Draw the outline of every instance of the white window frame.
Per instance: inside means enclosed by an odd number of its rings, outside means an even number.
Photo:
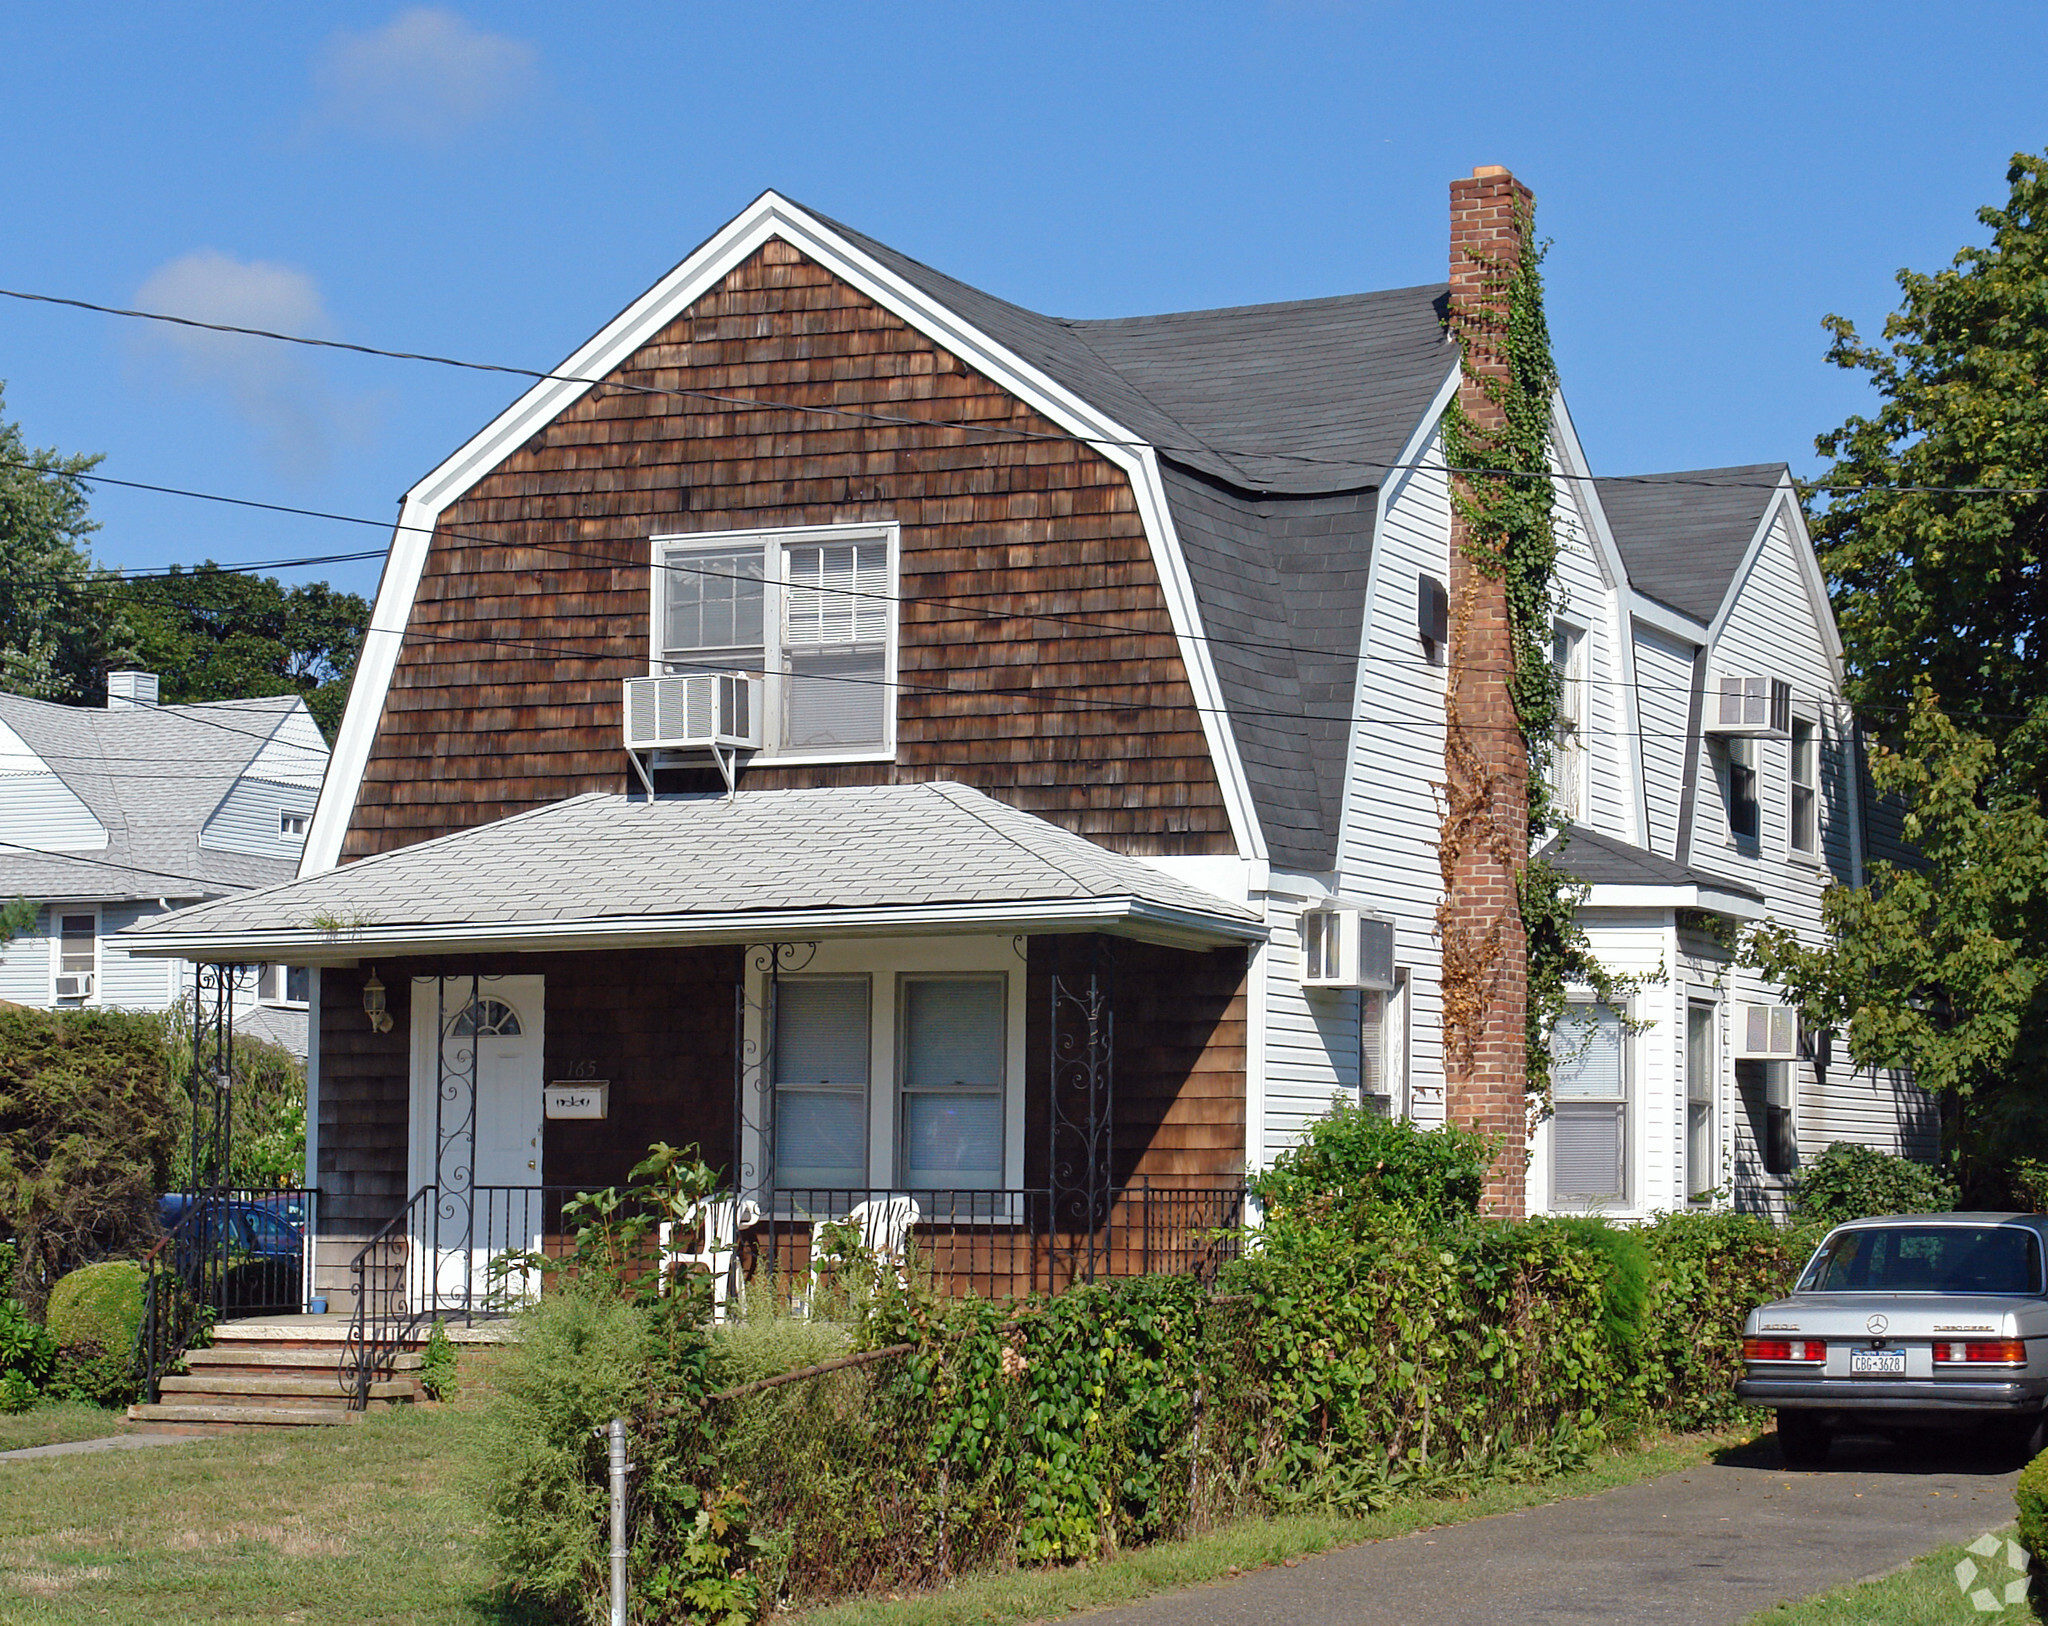
[[[1703,1205],[1707,1200],[1701,1194],[1721,1186],[1721,1006],[1713,996],[1689,989],[1683,1000],[1686,1024],[1682,1045],[1681,1109],[1684,1123],[1683,1198],[1688,1205]],[[1705,1095],[1696,1094],[1691,1040],[1693,1016],[1699,1011],[1707,1014],[1707,1050]],[[1695,1167],[1694,1107],[1704,1104],[1706,1108],[1705,1144],[1712,1167],[1703,1173]]]
[[[869,1040],[868,1071],[860,1089],[862,1122],[867,1128],[863,1176],[853,1184],[864,1189],[872,1188],[873,1158],[871,1125],[876,1091],[873,1072],[876,980],[872,975],[858,972],[823,973],[809,972],[780,978],[781,985],[808,982],[858,983],[864,990],[865,1008],[864,1018]],[[781,1111],[780,1097],[785,1086],[778,1071],[772,1081],[774,1096],[769,1108],[771,1114]],[[775,1159],[771,1158],[766,1165],[773,1179],[776,1173]],[[848,1094],[850,1087],[837,1086]],[[806,1085],[800,1082],[795,1088],[802,1089]]]
[[[1557,1184],[1556,1116],[1559,1106],[1606,1104],[1598,1101],[1551,1101],[1545,1176],[1551,1207],[1564,1212],[1628,1212],[1635,1208],[1640,1177],[1635,1139],[1640,1107],[1633,1000],[1606,1005],[1620,1020],[1620,1064],[1621,1088],[1618,1102],[1620,1161],[1620,1192],[1611,1199],[1582,1193],[1560,1194]],[[1567,990],[1567,1016],[1578,1006],[1597,1008],[1605,1004],[1590,987]]]
[[[1587,627],[1560,618],[1553,626],[1552,664],[1559,681],[1559,706],[1552,742],[1550,783],[1559,816],[1582,825],[1586,820],[1589,783],[1588,714],[1590,710],[1590,632]],[[1565,644],[1563,664],[1557,661],[1559,643]]]
[[[1796,712],[1792,714],[1786,749],[1787,774],[1786,785],[1786,851],[1789,862],[1818,865],[1822,862],[1821,803],[1821,731],[1817,718]],[[1810,792],[1810,817],[1813,840],[1810,848],[1798,845],[1799,821],[1797,809],[1797,793],[1801,788]],[[1802,728],[1809,730],[1812,758],[1812,776],[1809,783],[1802,785],[1798,778],[1799,733]]]
[[[900,1017],[903,981],[954,975],[1004,978],[1003,1189],[1014,1191],[1024,1186],[1026,995],[1025,962],[1010,935],[824,940],[799,972],[783,971],[779,979],[867,977],[871,978],[867,1190],[897,1190],[900,1173]],[[771,1067],[742,1082],[746,1095],[740,1154],[743,1168],[762,1171],[760,1181],[770,1177],[762,1129],[768,1122]],[[769,1036],[764,1025],[770,946],[753,944],[746,952],[746,1009],[742,1039],[751,1054],[766,1055]],[[971,1217],[1005,1223],[1008,1217],[998,1204]]]
[[[93,965],[89,974],[92,978],[90,995],[78,1003],[82,1008],[102,1004],[102,981],[104,960],[103,921],[101,904],[49,904],[50,960],[49,1000],[52,1007],[57,1009],[56,977],[63,973],[63,922],[65,917],[89,915],[93,918]],[[67,1003],[63,1008],[74,1008]]]
[[[267,1008],[302,1010],[309,1009],[312,974],[307,970],[309,999],[291,999],[288,993],[290,967],[280,962],[268,962],[259,968],[256,981],[258,1003]]]
[[[1361,1106],[1384,1102],[1386,1116],[1396,1119],[1405,1117],[1406,1043],[1407,969],[1396,967],[1392,990],[1360,990],[1356,995],[1358,1003],[1358,1086]],[[1381,1088],[1375,1092],[1366,1090],[1368,1035],[1370,1031],[1366,1013],[1377,1003],[1379,1011],[1378,1042]]]
[[[280,809],[278,813],[279,826],[278,839],[282,842],[303,845],[310,825],[310,815],[306,812],[289,809]],[[296,822],[296,830],[292,827]]]
[[[669,670],[665,641],[667,615],[666,566],[670,556],[762,550],[764,592],[761,706],[763,744],[753,757],[781,765],[895,760],[898,735],[897,703],[900,695],[900,618],[899,585],[901,526],[895,523],[863,522],[804,527],[659,534],[650,539],[650,589],[648,627],[648,672],[654,676]],[[784,728],[784,681],[787,663],[782,638],[788,580],[788,550],[808,545],[843,545],[877,541],[885,545],[886,640],[884,662],[886,689],[883,708],[884,740],[881,746],[822,750],[784,750],[779,744]],[[657,753],[657,767],[672,766],[666,753]]]
[[[912,1094],[940,1094],[930,1086],[914,1092],[907,1083],[909,1055],[909,986],[913,983],[942,982],[997,983],[1001,989],[1000,1003],[1005,1017],[1000,1075],[995,1093],[1000,1106],[1007,1106],[1012,1069],[1008,1052],[1008,1034],[1015,1021],[1009,1011],[1009,980],[1006,972],[972,972],[949,968],[945,971],[901,973],[894,978],[895,1020],[898,1030],[895,1054],[896,1073],[892,1083],[894,1120],[894,1173],[900,1180],[909,1167],[908,1134],[909,1126],[908,1097]],[[999,1187],[1016,1184],[1007,1179],[1009,1126],[1003,1122],[1003,1145],[999,1154]]]
[[[1763,849],[1763,766],[1758,739],[1748,736],[1727,736],[1713,738],[1711,749],[1718,759],[1715,764],[1722,808],[1724,832],[1727,844],[1739,853],[1753,857]],[[1738,768],[1750,774],[1750,804],[1755,810],[1756,830],[1746,834],[1737,830],[1734,824],[1736,802],[1736,775]]]

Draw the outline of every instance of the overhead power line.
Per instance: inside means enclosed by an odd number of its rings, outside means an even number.
[[[556,382],[657,397],[708,401],[742,410],[792,412],[900,427],[949,430],[1001,440],[1046,441],[1183,455],[1234,456],[1367,471],[1404,472],[1434,465],[1387,462],[1370,458],[1332,458],[1280,449],[1212,444],[1182,446],[1159,442],[890,413],[720,391],[638,383],[612,376],[589,376],[391,348],[103,304],[74,297],[0,287],[0,297],[233,336],[545,382]],[[1453,467],[1446,472],[1470,478],[1517,479],[1735,489],[1776,489],[1777,480],[1736,481],[1695,474],[1600,476],[1507,469]],[[1793,482],[1807,491],[1846,496],[1873,490],[1933,494],[2043,496],[2048,487],[1899,485],[1799,480]]]

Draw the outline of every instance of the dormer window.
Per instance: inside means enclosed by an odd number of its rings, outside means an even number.
[[[307,832],[308,816],[302,812],[287,811],[281,810],[279,814],[279,840],[291,843],[303,843]]]
[[[656,538],[654,546],[657,616],[651,669],[658,673],[731,672],[759,681],[762,724],[760,755],[788,759],[883,757],[893,754],[897,619],[894,599],[896,527],[842,526],[813,530]]]

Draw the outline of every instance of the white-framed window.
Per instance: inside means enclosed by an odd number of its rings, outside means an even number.
[[[1715,1106],[1717,1095],[1717,1006],[1711,1001],[1689,1000],[1687,1006],[1685,1065],[1686,1105],[1686,1194],[1688,1201],[1705,1201],[1719,1183],[1719,1145],[1716,1133]]]
[[[655,615],[651,616],[651,669],[656,672],[729,671],[758,678],[763,729],[761,755],[796,760],[888,757],[894,753],[897,655],[896,568],[900,532],[894,525],[848,525],[796,530],[655,537],[652,542]]]
[[[1817,860],[1820,853],[1819,826],[1819,741],[1817,724],[1810,719],[1794,716],[1790,723],[1789,757],[1788,843],[1793,855]]]
[[[308,817],[303,811],[279,810],[279,840],[302,845],[307,832]]]
[[[1629,1045],[1624,1013],[1611,1006],[1590,1001],[1572,1001],[1557,1025],[1553,1039],[1551,1150],[1551,1195],[1562,1206],[1622,1205],[1627,1201],[1627,1140],[1629,1097]]]
[[[304,1008],[309,1004],[310,988],[310,971],[308,967],[268,964],[258,968],[257,991],[259,1003],[269,1006],[289,1008]]]
[[[1001,976],[906,976],[898,981],[899,1183],[913,1188],[994,1189],[1004,1185],[1004,1086],[1006,1050],[1006,979]]]
[[[874,1191],[1009,1191],[1023,1186],[1025,986],[1023,964],[1010,938],[968,937],[825,941],[796,968],[768,977],[765,952],[749,961],[744,1044],[765,1046],[770,1064],[742,1080],[741,1181],[766,1202],[762,1184],[793,1195],[783,1205],[806,1213]],[[772,1041],[764,1036],[772,1007]]]
[[[1721,786],[1728,837],[1737,847],[1753,847],[1760,837],[1760,812],[1757,741],[1748,737],[1731,737],[1715,743],[1713,748],[1719,759],[1716,765]]]
[[[74,1006],[95,1002],[98,998],[100,917],[97,905],[77,906],[52,906],[52,1001],[57,1005]]]
[[[1791,1175],[1797,1168],[1796,1084],[1791,1062],[1745,1059],[1736,1061],[1736,1081],[1764,1173],[1771,1175]]]
[[[793,978],[778,984],[775,1002],[775,1183],[781,1188],[864,1187],[868,1186],[868,1110],[871,1041],[871,979],[862,976]]]
[[[1550,775],[1553,809],[1560,821],[1578,821],[1585,813],[1587,761],[1585,727],[1588,710],[1587,634],[1584,629],[1560,621],[1554,625],[1552,658],[1558,684],[1558,703],[1553,735]]]
[[[1359,1079],[1361,1104],[1387,1118],[1400,1115],[1401,1044],[1398,1024],[1402,1009],[1401,995],[1403,973],[1397,973],[1397,990],[1362,989],[1359,994]]]

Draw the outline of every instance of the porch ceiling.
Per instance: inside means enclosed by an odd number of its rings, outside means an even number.
[[[1191,949],[1263,939],[1259,915],[954,782],[915,784],[657,798],[591,794],[347,865],[314,877],[177,911],[119,934],[133,954],[221,961],[340,964],[374,954],[654,946],[942,932],[1102,931]]]

